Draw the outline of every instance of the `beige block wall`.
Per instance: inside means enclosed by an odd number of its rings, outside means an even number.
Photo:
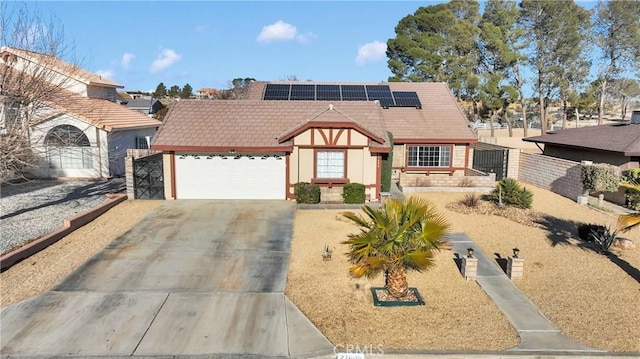
[[[465,145],[454,145],[453,147],[452,162],[452,166],[455,167],[467,167],[467,165],[465,161],[466,157],[466,150],[467,146]]]

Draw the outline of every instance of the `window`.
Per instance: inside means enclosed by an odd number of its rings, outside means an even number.
[[[47,157],[50,168],[63,169],[89,169],[93,168],[93,150],[87,137],[81,130],[74,126],[68,125],[61,125],[53,128],[46,135],[44,143],[47,148]]]
[[[408,146],[408,167],[450,167],[451,159],[451,146]]]
[[[319,151],[316,155],[316,178],[344,178],[345,174],[345,152],[341,151]]]
[[[136,149],[149,149],[150,147],[150,136],[146,136],[144,137],[137,137],[136,140]]]

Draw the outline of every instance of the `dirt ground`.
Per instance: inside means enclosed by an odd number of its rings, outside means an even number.
[[[458,270],[451,251],[440,252],[437,267],[426,273],[411,273],[408,285],[417,287],[426,301],[426,306],[393,308],[373,307],[370,287],[383,285],[383,277],[368,281],[349,278],[345,247],[339,243],[358,228],[346,222],[336,210],[306,210],[297,212],[286,293],[322,332],[334,343],[371,344],[390,349],[463,350],[498,350],[510,348],[518,344],[518,337],[508,322],[477,284],[465,281]],[[542,225],[527,226],[496,215],[459,213],[447,208],[447,204],[463,199],[463,193],[432,193],[416,194],[432,201],[451,222],[453,231],[466,233],[486,255],[507,257],[512,254],[512,248],[518,247],[525,262],[524,279],[515,283],[564,334],[591,347],[611,351],[640,351],[640,274],[640,247],[619,253],[616,262],[578,245],[576,227],[581,222],[615,225],[616,217],[576,203],[551,192],[527,186],[534,194],[533,209],[543,213]],[[322,251],[325,243],[333,249],[332,261],[322,261]],[[640,230],[622,235],[640,245]]]
[[[438,254],[438,264],[432,271],[409,274],[409,286],[417,287],[426,302],[426,306],[385,308],[373,306],[369,288],[383,285],[383,279],[355,280],[348,277],[345,247],[339,243],[358,228],[341,218],[339,210],[299,210],[296,215],[286,294],[335,345],[381,346],[387,349],[465,350],[502,350],[518,345],[518,335],[477,283],[464,281],[449,250]],[[621,252],[615,261],[579,246],[575,240],[575,226],[582,222],[614,225],[616,217],[576,203],[550,192],[528,186],[534,193],[534,209],[547,215],[541,226],[527,226],[495,215],[463,214],[447,208],[447,204],[460,200],[464,193],[428,193],[415,195],[425,196],[434,203],[451,222],[453,231],[466,233],[484,253],[508,256],[516,245],[525,259],[524,279],[515,283],[563,333],[592,347],[612,351],[640,351],[640,273],[640,230],[623,235],[638,245],[637,249]],[[108,243],[128,230],[163,201],[127,200],[47,249],[0,274],[0,306],[6,306],[46,291],[104,247]],[[334,251],[332,261],[322,261],[322,253],[325,243]]]

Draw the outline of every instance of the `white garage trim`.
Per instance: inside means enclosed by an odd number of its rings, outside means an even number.
[[[286,181],[286,163],[284,155],[278,154],[233,155],[227,154],[175,153],[175,167],[176,199],[285,199]]]

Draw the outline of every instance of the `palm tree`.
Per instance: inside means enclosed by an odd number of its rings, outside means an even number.
[[[636,227],[640,226],[640,212],[636,212],[628,214],[618,216],[618,227],[620,232],[626,232]],[[626,188],[631,191],[635,192],[636,194],[640,195],[640,183],[633,181],[627,181],[622,183],[622,186]]]
[[[361,216],[351,212],[345,212],[341,214],[350,220],[361,228],[360,233],[348,235],[348,240],[341,243],[349,245],[348,257],[351,264],[350,275],[356,278],[365,277],[371,279],[381,273],[385,274],[385,286],[389,294],[398,299],[402,299],[408,295],[408,285],[406,275],[407,270],[414,270],[420,272],[431,268],[434,264],[434,252],[440,249],[448,248],[447,236],[450,225],[446,219],[436,211],[435,207],[427,200],[415,197],[411,197],[407,200],[392,198],[385,199],[380,209],[373,209],[367,205],[361,206],[366,216]]]

